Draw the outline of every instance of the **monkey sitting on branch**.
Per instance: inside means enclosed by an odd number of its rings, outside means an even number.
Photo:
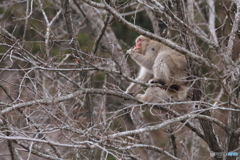
[[[140,67],[139,76],[135,79],[140,81],[145,82],[149,81],[150,84],[159,84],[151,87],[148,87],[144,94],[137,94],[140,90],[141,86],[140,84],[133,83],[127,88],[126,93],[130,94],[136,97],[140,101],[154,103],[168,102],[172,100],[182,100],[186,98],[188,89],[187,75],[187,62],[185,56],[163,44],[159,42],[150,39],[141,35],[141,36],[137,37],[135,46],[127,51],[127,52],[131,57]]]

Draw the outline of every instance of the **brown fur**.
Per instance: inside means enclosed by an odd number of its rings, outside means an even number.
[[[136,40],[138,47],[137,49],[134,48],[127,51],[127,52],[131,57],[141,68],[140,73],[137,79],[141,81],[146,82],[150,79],[149,83],[153,82],[161,81],[164,85],[177,91],[173,92],[168,90],[164,90],[158,87],[150,87],[146,90],[145,94],[137,94],[139,90],[140,85],[133,83],[127,88],[126,92],[135,96],[141,101],[152,102],[161,102],[168,101],[171,99],[176,99],[181,100],[185,98],[187,94],[188,88],[188,83],[186,82],[187,72],[187,62],[185,56],[174,50],[159,42],[155,41],[143,36],[139,36]],[[152,76],[155,78],[151,79],[151,77]],[[138,42],[141,38],[140,43]]]

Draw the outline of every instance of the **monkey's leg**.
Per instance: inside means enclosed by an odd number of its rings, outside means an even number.
[[[153,94],[154,92],[155,94],[155,87],[149,87],[145,92],[144,94],[138,94],[136,97],[139,101],[153,103],[156,101],[154,100],[155,98]]]
[[[135,98],[140,101],[145,101],[144,96],[144,94],[137,94]]]
[[[149,87],[144,94],[139,94],[135,97],[140,101],[152,103],[162,103],[167,102],[172,99],[172,97],[174,93],[172,93],[163,89],[162,89],[159,87]]]
[[[150,96],[145,94],[138,94],[136,95],[136,99],[137,99],[142,102],[150,102],[148,103],[152,102],[152,100]]]

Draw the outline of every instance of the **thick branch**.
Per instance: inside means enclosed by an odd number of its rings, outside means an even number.
[[[19,108],[28,107],[32,105],[38,104],[49,105],[60,102],[65,101],[69,99],[75,98],[76,97],[82,94],[88,93],[93,94],[101,94],[105,95],[105,94],[109,95],[113,95],[124,98],[131,100],[135,100],[136,99],[126,94],[122,92],[115,91],[106,89],[94,89],[90,88],[86,89],[85,88],[81,88],[80,90],[70,94],[56,98],[50,98],[35,100],[22,103],[14,104],[16,105],[10,105],[12,106],[4,109],[0,112],[2,115],[10,112],[14,110]]]

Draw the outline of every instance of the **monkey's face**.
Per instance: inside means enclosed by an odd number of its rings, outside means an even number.
[[[136,43],[134,47],[134,50],[137,52],[141,52],[142,39],[138,38],[136,41]]]
[[[145,54],[147,48],[149,44],[150,39],[146,37],[142,36],[139,36],[136,40],[136,45],[135,43],[134,49],[137,53],[141,54]]]

